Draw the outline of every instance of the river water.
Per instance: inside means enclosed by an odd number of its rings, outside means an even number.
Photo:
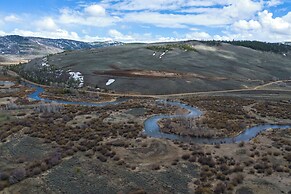
[[[166,119],[183,117],[187,117],[196,118],[202,115],[202,112],[198,109],[182,103],[178,102],[174,102],[162,100],[157,100],[157,105],[163,106],[167,105],[180,107],[188,111],[188,114],[180,115],[156,115],[149,118],[144,122],[144,128],[143,133],[151,137],[158,138],[162,138],[181,141],[186,142],[201,143],[210,144],[233,143],[237,143],[243,141],[245,142],[250,140],[255,137],[260,133],[268,129],[284,129],[291,128],[291,125],[276,125],[268,124],[258,125],[254,127],[248,128],[238,135],[234,137],[218,138],[204,138],[196,137],[182,136],[174,134],[168,134],[161,132],[158,123],[159,119]],[[74,105],[91,106],[97,106],[99,107],[111,105],[117,105],[121,103],[126,101],[126,99],[120,99],[116,101],[110,102],[95,103],[83,102],[76,102],[60,100],[52,100],[40,97],[39,95],[44,92],[44,88],[31,84],[27,83],[25,84],[30,87],[37,89],[33,93],[28,95],[29,98],[46,102],[54,102],[62,104]]]

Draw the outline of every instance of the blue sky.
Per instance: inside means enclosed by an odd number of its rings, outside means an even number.
[[[36,36],[54,38],[63,38],[87,41],[94,41],[115,40],[127,42],[150,42],[195,39],[210,40],[208,39],[230,40],[234,39],[239,40],[258,40],[272,42],[291,41],[291,0],[177,0],[102,0],[98,1],[66,0],[0,0],[0,35],[16,34],[26,36]]]

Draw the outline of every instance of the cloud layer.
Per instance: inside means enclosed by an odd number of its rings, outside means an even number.
[[[53,12],[44,12],[40,18],[37,13],[31,12],[24,13],[8,12],[2,11],[0,2],[0,26],[1,28],[0,35],[11,34],[17,34],[27,36],[38,36],[54,38],[64,38],[87,41],[114,40],[129,42],[141,41],[143,42],[166,41],[193,39],[236,39],[259,40],[272,42],[283,41],[291,41],[291,4],[285,1],[275,0],[166,0],[125,0],[121,1],[111,0],[105,0],[96,2],[64,5]]]

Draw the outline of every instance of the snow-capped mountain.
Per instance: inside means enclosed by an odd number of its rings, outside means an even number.
[[[108,46],[113,46],[122,44],[123,43],[112,41],[114,42],[93,42],[91,43],[72,40],[62,39],[53,39],[33,37],[24,37],[16,35],[11,35],[0,37],[0,54],[19,55],[43,55],[60,52],[66,50],[71,50],[88,49],[101,47]]]

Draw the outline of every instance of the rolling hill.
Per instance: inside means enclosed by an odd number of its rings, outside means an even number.
[[[281,53],[268,52],[260,51],[245,47],[224,43],[212,45],[204,42],[194,41],[187,41],[185,42],[147,44],[128,44],[121,46],[99,48],[87,50],[81,50],[69,51],[50,56],[46,58],[47,64],[52,66],[65,72],[80,72],[84,78],[84,85],[87,86],[103,88],[119,92],[131,92],[145,94],[164,94],[220,90],[251,88],[270,81],[286,79],[290,79],[291,75],[291,52]],[[41,71],[43,60],[36,59],[22,67],[22,71],[28,75],[32,75],[34,71]],[[106,84],[110,78],[112,84]]]

